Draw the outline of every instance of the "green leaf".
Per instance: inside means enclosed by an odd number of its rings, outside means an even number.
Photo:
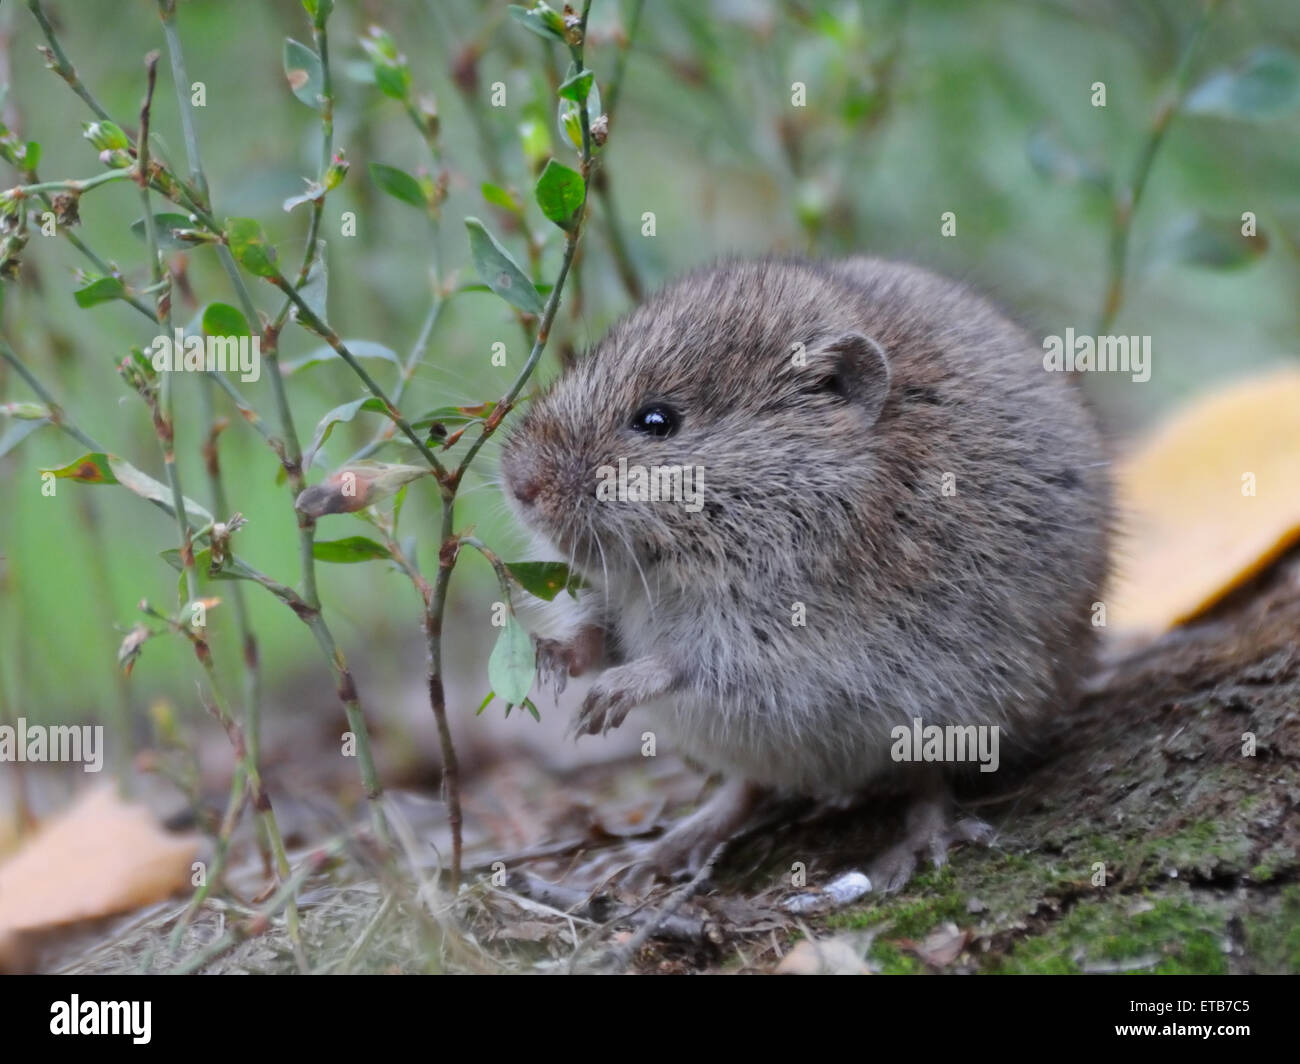
[[[518,131],[520,139],[521,150],[531,173],[535,171],[552,154],[551,139],[547,123],[544,119],[528,118],[519,124]]]
[[[104,453],[88,453],[61,468],[41,470],[52,474],[57,478],[66,478],[89,484],[119,484],[141,497],[159,504],[168,512],[174,514],[171,488],[150,477],[123,459]],[[184,509],[191,519],[205,525],[213,523],[213,517],[205,508],[188,498],[183,498]]]
[[[112,151],[129,149],[133,146],[131,140],[119,126],[108,120],[83,123],[83,136],[90,141],[95,150],[101,152],[108,150]]]
[[[472,260],[479,275],[495,293],[520,310],[540,316],[544,309],[544,304],[537,290],[512,257],[477,218],[467,216],[465,223],[468,233]]]
[[[541,723],[541,715],[534,703],[530,698],[524,698],[522,703],[523,707],[527,710],[536,722]]]
[[[190,248],[193,242],[179,239],[173,234],[176,229],[192,229],[194,224],[187,215],[171,212],[154,213],[155,234],[160,249]],[[130,228],[133,234],[143,240],[147,239],[144,219],[140,218],[131,223]]]
[[[489,658],[488,667],[489,682],[498,696],[511,704],[520,704],[527,696],[533,685],[535,670],[535,650],[531,637],[512,613],[508,613],[505,625]]]
[[[1218,71],[1211,75],[1185,98],[1182,109],[1186,113],[1252,121],[1266,121],[1282,117],[1300,108],[1300,63],[1295,54],[1280,48],[1266,47],[1255,51],[1237,68]]]
[[[384,191],[395,198],[422,209],[428,209],[428,201],[417,179],[403,170],[373,161],[368,167],[373,181]]]
[[[212,571],[212,556],[210,547],[205,547],[194,551],[195,566],[200,575],[211,580],[225,580],[252,579],[250,571],[239,560],[228,556],[220,569]],[[171,548],[160,553],[160,557],[177,572],[183,572],[184,568],[181,561],[179,548]]]
[[[576,591],[585,584],[579,575],[571,571],[563,562],[508,562],[504,564],[513,578],[529,593],[547,601],[552,601],[562,591],[567,590],[571,596],[576,596]]]
[[[1261,231],[1252,236],[1242,234],[1242,223],[1238,217],[1214,218],[1201,215],[1192,215],[1183,219],[1174,226],[1164,241],[1165,250],[1169,257],[1192,265],[1214,269],[1234,269],[1244,267],[1262,256],[1268,248],[1268,239]]]
[[[371,60],[373,80],[385,95],[404,102],[408,100],[411,84],[410,70],[405,56],[399,53],[391,36],[379,26],[372,26],[366,36],[360,39],[360,44]]]
[[[219,302],[215,302],[208,305],[202,313],[202,330],[205,335],[227,337],[251,336],[248,323],[242,312],[233,306]]]
[[[494,692],[489,690],[487,694],[474,714],[477,716],[481,715],[487,707],[493,700],[496,697]]]
[[[302,0],[302,5],[316,28],[324,28],[326,22],[334,7],[334,0]]]
[[[124,295],[125,288],[121,281],[114,277],[98,277],[74,292],[74,298],[79,307],[88,308],[98,304],[111,301]]]
[[[345,403],[327,412],[318,424],[310,444],[303,455],[303,470],[310,469],[317,452],[328,438],[336,425],[351,421],[357,413],[363,410],[387,414],[387,409],[382,400],[372,396]]]
[[[385,546],[364,536],[352,536],[332,541],[316,541],[313,546],[314,557],[319,561],[331,563],[351,563],[390,558],[389,552]]]
[[[565,41],[563,19],[545,3],[539,2],[531,9],[518,5],[509,5],[508,9],[512,18],[531,31],[548,41]]]
[[[32,141],[28,141],[25,145],[22,158],[22,165],[25,170],[30,171],[34,171],[38,168],[42,152],[41,146],[38,142]]]
[[[411,80],[409,67],[380,64],[375,64],[373,68],[375,83],[382,93],[391,98],[399,100],[405,100],[410,92]]]
[[[299,100],[315,109],[320,110],[324,83],[323,73],[319,56],[305,45],[291,38],[286,38],[283,51],[283,63],[285,75],[294,94]]]
[[[516,214],[521,213],[523,208],[521,203],[508,191],[496,185],[486,182],[481,185],[481,193],[485,201]]]
[[[585,69],[568,77],[557,89],[557,93],[560,97],[575,101],[580,104],[586,101],[594,80],[594,75],[592,71]]]
[[[484,420],[496,406],[495,401],[488,401],[474,406],[442,406],[426,412],[410,423],[414,429],[426,428],[436,423],[466,424]]]
[[[349,339],[342,342],[356,358],[378,358],[400,365],[400,361],[396,353],[386,346],[372,341],[357,339]],[[287,376],[299,370],[323,363],[342,360],[330,345],[323,345],[308,354],[281,366],[282,375]]]
[[[536,182],[535,193],[537,201],[544,215],[563,229],[570,230],[574,225],[585,198],[585,183],[578,173],[550,159]]]
[[[557,120],[559,129],[576,150],[581,150],[582,142],[580,116],[580,104],[568,98],[562,98],[559,102]],[[599,86],[592,82],[586,102],[588,125],[594,122],[602,112]]]
[[[86,454],[63,467],[40,470],[44,473],[51,473],[58,479],[70,479],[89,484],[114,484],[119,483],[109,466],[107,454],[95,452]]]
[[[254,276],[269,277],[278,276],[279,272],[275,264],[277,256],[275,249],[267,240],[260,225],[256,220],[248,218],[228,218],[225,223],[226,240],[235,259]]]
[[[0,403],[0,414],[16,419],[28,421],[37,420],[48,420],[50,412],[46,406],[37,403],[17,401],[16,402]]]

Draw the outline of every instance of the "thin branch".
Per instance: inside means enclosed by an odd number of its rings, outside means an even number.
[[[229,737],[251,792],[254,808],[272,846],[281,880],[287,879],[290,871],[286,852],[268,797],[263,789],[256,761],[252,756],[220,690],[209,645],[201,631],[185,623],[183,628],[207,677],[212,708]],[[186,586],[186,605],[198,600],[198,577],[192,538],[174,446],[173,373],[165,370],[161,376],[159,407],[155,414],[154,422],[172,494],[176,520],[181,535],[180,556]],[[144,213],[146,241],[153,285],[157,292],[157,317],[166,330],[171,331],[171,296],[158,246],[156,222],[151,210],[149,184],[149,129],[159,53],[155,51],[146,56],[147,90],[141,107],[136,169]],[[290,938],[297,952],[301,954],[301,940],[296,902],[291,894],[287,903],[287,921]]]
[[[315,519],[295,511],[299,533],[299,554],[302,588],[301,595],[245,565],[246,574],[284,601],[311,630],[336,678],[337,693],[356,741],[360,775],[368,798],[377,838],[386,840],[387,830],[379,800],[382,793],[370,746],[368,731],[351,674],[323,616],[316,581],[314,547]],[[280,424],[280,441],[259,428],[280,459],[295,499],[305,486],[301,447],[278,357],[279,325],[273,324],[264,329],[261,352],[267,364]],[[324,23],[314,28],[323,74],[323,166],[328,166],[332,148],[332,94]],[[217,244],[218,259],[230,280],[250,326],[255,327],[262,319],[227,244]],[[309,272],[317,240],[311,236],[297,282],[301,285]],[[165,26],[174,10],[174,0],[158,0]],[[200,223],[218,235],[222,230],[209,216],[199,215]],[[197,140],[194,136],[190,165],[200,174]],[[168,40],[179,55],[179,38],[174,33]],[[315,204],[313,235],[322,203]],[[187,98],[180,103],[183,114],[187,107]]]
[[[325,175],[331,164],[333,153],[333,92],[326,26],[323,21],[319,26],[313,25],[313,37],[320,63],[322,78],[320,113],[322,132],[320,172],[320,179],[323,186]],[[326,194],[323,190],[321,195],[313,201],[307,239],[303,257],[294,285],[294,289],[300,289],[305,283],[318,254],[319,234]],[[287,318],[293,302],[286,298],[274,321],[274,330],[278,333]]]
[[[46,193],[73,193],[79,195],[91,189],[116,181],[130,178],[134,180],[134,172],[130,169],[113,169],[86,179],[71,179],[16,186],[4,192],[4,195],[19,198]]]
[[[52,394],[26,366],[4,339],[0,337],[0,357],[4,358],[45,405],[52,423],[93,452],[103,453],[107,450],[92,437],[83,431],[66,413],[54,398]]]
[[[172,974],[190,974],[200,971],[241,941],[266,929],[275,915],[289,904],[306,881],[325,867],[327,863],[343,850],[342,841],[334,840],[309,856],[276,893],[256,914],[243,922],[232,926],[201,952],[173,970]]]
[[[298,312],[299,323],[322,337],[331,348],[344,360],[372,394],[384,403],[388,414],[400,430],[415,446],[438,475],[440,482],[446,474],[445,468],[426,442],[415,431],[383,389],[372,377],[334,330],[312,310],[299,293],[282,275],[278,274],[270,280],[286,294]]]
[[[1192,61],[1204,37],[1207,28],[1221,0],[1207,0],[1205,8],[1181,53],[1169,94],[1157,109],[1128,185],[1117,189],[1113,205],[1108,260],[1108,276],[1105,294],[1096,332],[1100,335],[1107,334],[1123,304],[1133,219],[1142,198],[1152,166],[1166,135],[1188,92]]]
[[[460,885],[462,854],[462,819],[459,788],[459,769],[447,718],[442,649],[442,637],[449,581],[460,550],[454,527],[456,493],[471,462],[510,409],[543,355],[584,226],[592,161],[589,123],[585,102],[578,107],[581,129],[581,173],[584,180],[584,198],[572,228],[568,231],[562,263],[542,314],[541,321],[528,359],[450,478],[444,482],[440,531],[439,567],[425,620],[430,663],[428,682],[430,702],[443,752],[443,777],[453,849],[450,873],[453,892]],[[582,69],[586,30],[591,0],[585,0],[580,18],[578,43],[569,47],[576,69]]]
[[[175,21],[175,0],[158,0],[158,8],[171,65],[174,86],[177,96],[191,182],[205,206],[210,206],[209,190],[202,166],[192,110],[189,97],[189,81]]]
[[[619,277],[632,302],[639,302],[643,299],[644,288],[622,231],[614,201],[612,186],[606,170],[602,168],[595,174],[594,187],[601,202],[606,239]],[[608,124],[612,129],[623,85],[628,57],[639,26],[645,0],[633,0],[632,8],[625,33],[603,102]]]
[[[402,368],[392,394],[393,405],[400,403],[407,388],[427,350],[429,342],[446,303],[446,297],[438,287],[436,276],[434,282],[434,296],[419,333]],[[389,420],[370,441],[346,460],[345,465],[350,465],[370,457],[385,443],[392,439],[397,429],[397,425]]]
[[[108,114],[80,80],[74,67],[61,47],[54,30],[39,0],[28,0],[27,5],[37,20],[46,39],[48,46],[42,49],[52,70],[59,75],[101,120],[111,120]]]

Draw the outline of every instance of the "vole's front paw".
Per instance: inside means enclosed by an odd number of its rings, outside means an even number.
[[[667,693],[674,687],[674,672],[664,661],[655,657],[644,657],[612,667],[602,674],[589,691],[569,733],[575,736],[603,733],[620,725],[631,710]]]
[[[533,636],[536,658],[536,665],[542,686],[551,686],[557,698],[565,688],[568,678],[580,675],[592,668],[603,657],[605,633],[599,626],[587,624],[582,627],[568,639],[562,640]]]
[[[573,649],[572,644],[549,638],[533,637],[536,656],[536,665],[539,681],[542,686],[550,686],[557,697],[565,690],[573,663]]]
[[[589,691],[570,729],[571,736],[603,734],[621,725],[629,712],[637,703],[632,694],[624,688],[610,686],[598,681]]]

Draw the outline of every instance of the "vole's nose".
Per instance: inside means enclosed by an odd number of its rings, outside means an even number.
[[[516,460],[508,463],[505,473],[506,484],[512,494],[521,504],[529,506],[534,503],[542,488],[542,480],[535,466],[526,460]]]
[[[535,500],[540,490],[541,485],[540,480],[534,477],[526,480],[512,482],[512,490],[517,499],[525,505],[531,505]]]

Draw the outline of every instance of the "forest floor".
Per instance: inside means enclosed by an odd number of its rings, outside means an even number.
[[[323,798],[277,804],[299,861],[332,836],[341,850],[304,883],[300,898],[303,956],[312,971],[928,972],[1300,973],[1300,568],[1293,563],[1191,627],[1177,630],[1118,663],[1103,688],[1057,721],[1036,757],[997,773],[997,788],[960,795],[960,806],[998,829],[992,845],[961,845],[944,868],[926,868],[897,896],[866,895],[846,906],[792,913],[789,902],[865,864],[900,831],[902,808],[889,802],[835,811],[803,809],[734,841],[720,855],[707,882],[660,887],[642,898],[593,887],[592,861],[634,837],[653,834],[700,799],[701,778],[667,757],[654,767],[620,761],[579,769],[562,779],[517,761],[490,766],[466,787],[466,883],[454,898],[437,874],[445,807],[419,793],[394,791],[386,798],[401,859],[381,863],[359,829]],[[253,927],[246,918],[265,879],[247,838],[246,857],[231,870],[228,895],[209,903],[185,929],[174,952],[167,941],[186,905],[179,899],[41,941],[30,963],[42,970],[259,972],[296,970],[282,916]],[[806,888],[791,884],[796,861],[806,868]]]

